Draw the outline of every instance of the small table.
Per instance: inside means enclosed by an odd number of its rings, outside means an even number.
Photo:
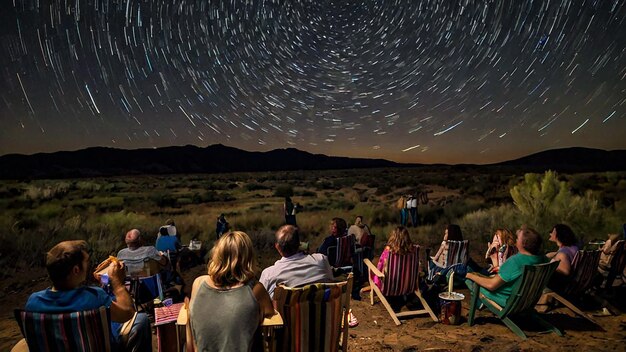
[[[601,241],[595,240],[597,241],[592,241],[588,242],[588,245],[590,249],[595,250],[601,249],[604,246],[605,242],[600,240]]]
[[[155,308],[155,324],[157,337],[158,351],[163,352],[168,352],[170,351],[175,352],[179,350],[177,347],[179,343],[177,335],[177,331],[176,322],[180,311],[184,304],[185,303],[177,303],[169,306],[159,307]]]

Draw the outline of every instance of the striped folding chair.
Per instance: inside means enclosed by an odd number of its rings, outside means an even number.
[[[98,309],[67,313],[42,313],[28,312],[21,309],[14,310],[14,315],[30,351],[72,351],[99,352],[111,351],[110,312],[104,306]]]
[[[332,246],[328,248],[327,256],[329,260],[331,266],[336,268],[345,267],[352,267],[353,263],[353,258],[356,250],[355,241],[355,237],[351,235],[345,235],[347,236],[338,237],[336,240],[336,246]]]
[[[457,271],[453,268],[460,266],[466,266],[469,259],[469,240],[457,241],[447,240],[448,251],[442,267],[437,266],[429,256],[428,261],[429,261],[428,270],[428,280],[431,282],[436,282],[439,277],[445,277],[447,273],[450,269]]]
[[[419,289],[419,246],[415,245],[412,251],[406,254],[401,255],[396,253],[390,253],[384,264],[384,268],[382,272],[368,259],[363,260],[368,270],[368,276],[371,289],[370,294],[370,304],[374,305],[374,293],[377,296],[390,315],[396,325],[401,325],[400,318],[404,318],[417,315],[428,314],[436,323],[438,319],[422,295]],[[410,295],[412,292],[420,299],[424,309],[395,312],[388,302],[387,297]],[[381,283],[380,289],[373,280],[375,276],[379,278]]]
[[[349,273],[347,281],[336,283],[321,283],[308,285],[298,288],[292,288],[279,285],[274,292],[274,305],[282,317],[284,325],[282,329],[277,329],[275,333],[277,351],[295,351],[299,352],[318,351],[330,351],[347,350],[348,331],[348,318],[350,299],[350,294],[352,287],[352,275]]]

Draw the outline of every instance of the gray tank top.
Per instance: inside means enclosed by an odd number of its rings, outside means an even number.
[[[246,285],[236,288],[225,290],[220,290],[210,287],[205,280],[200,285],[193,301],[190,306],[190,319],[192,333],[199,351],[250,351],[255,333],[259,325],[260,319],[260,307],[252,291],[255,281],[253,280]]]

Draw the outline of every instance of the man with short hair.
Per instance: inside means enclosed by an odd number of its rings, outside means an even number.
[[[519,252],[507,259],[505,263],[501,265],[498,274],[491,276],[485,276],[472,272],[466,273],[466,284],[472,291],[475,284],[480,286],[480,292],[488,298],[495,302],[503,308],[511,294],[514,283],[521,276],[526,265],[534,265],[548,262],[547,256],[540,254],[539,255],[542,243],[542,238],[536,231],[523,225],[516,233],[517,237],[516,246]]]
[[[298,230],[294,225],[282,225],[275,234],[276,238],[275,248],[282,257],[271,266],[263,270],[259,281],[266,289],[272,298],[277,285],[281,283],[291,287],[318,282],[329,282],[333,281],[333,274],[329,263],[325,255],[317,253],[308,255],[299,251],[300,241]]]
[[[46,255],[46,267],[52,283],[52,287],[34,293],[29,297],[25,307],[25,311],[44,313],[65,313],[95,309],[104,306],[110,309],[111,319],[111,344],[133,351],[152,351],[152,339],[149,320],[144,312],[137,314],[129,335],[129,339],[124,347],[119,335],[123,323],[131,319],[135,311],[131,297],[124,285],[125,272],[122,263],[114,263],[109,267],[108,276],[114,297],[109,296],[101,287],[83,285],[89,273],[90,261],[86,241],[77,240],[62,242],[53,247]]]
[[[122,260],[128,269],[128,275],[136,275],[141,273],[144,267],[144,261],[148,259],[152,259],[158,262],[161,266],[165,266],[167,263],[167,257],[160,254],[154,246],[143,246],[143,240],[140,231],[137,229],[132,229],[126,233],[125,240],[127,247],[119,251],[117,256],[119,260]]]

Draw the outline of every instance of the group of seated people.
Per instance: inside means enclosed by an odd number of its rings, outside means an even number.
[[[275,314],[271,299],[278,284],[295,287],[313,283],[335,281],[336,277],[325,253],[341,236],[366,236],[371,234],[359,216],[353,233],[348,231],[344,219],[334,218],[331,222],[330,233],[315,253],[309,254],[302,251],[298,228],[292,225],[283,225],[275,233],[275,248],[282,258],[263,270],[258,281],[255,276],[256,256],[250,236],[240,231],[231,231],[223,235],[216,241],[212,250],[207,274],[196,278],[192,287],[189,308],[190,323],[187,327],[187,339],[190,350],[249,350],[261,321]],[[151,351],[151,335],[149,319],[142,313],[137,315],[128,340],[123,342],[118,335],[122,323],[128,321],[135,312],[132,299],[124,285],[126,274],[124,264],[131,274],[140,268],[138,258],[152,258],[165,266],[167,259],[153,246],[143,246],[140,232],[134,228],[125,235],[127,247],[118,253],[118,258],[125,263],[112,263],[109,273],[113,297],[101,288],[83,285],[89,271],[89,254],[85,241],[64,241],[53,247],[47,254],[46,265],[53,287],[31,294],[26,305],[26,310],[37,312],[65,312],[85,310],[105,306],[110,308],[114,344],[133,351]],[[523,226],[517,230],[515,241],[510,232],[499,228],[488,248],[487,257],[495,256],[490,267],[479,272],[469,265],[464,276],[468,287],[480,286],[481,293],[504,306],[516,279],[522,274],[524,266],[559,260],[559,275],[567,276],[571,270],[571,263],[577,250],[575,237],[568,225],[554,225],[549,240],[557,243],[559,250],[546,256],[541,253],[542,238],[536,230]],[[405,254],[416,249],[407,228],[399,226],[390,233],[377,265],[380,270],[391,253]],[[447,249],[447,241],[462,240],[460,228],[454,224],[446,227],[441,248],[429,261],[437,265]],[[504,252],[513,254],[505,258],[497,255]],[[350,312],[351,325],[356,320]],[[176,234],[170,230],[168,236]],[[357,281],[357,290],[361,286]]]

